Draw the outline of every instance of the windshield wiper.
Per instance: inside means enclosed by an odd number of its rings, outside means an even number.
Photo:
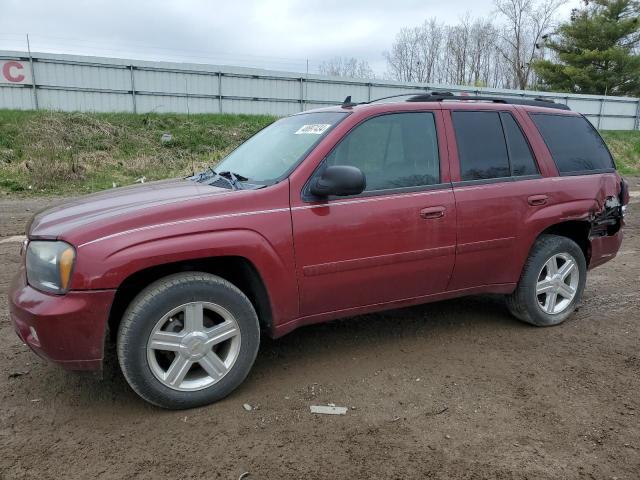
[[[219,175],[231,178],[237,181],[241,181],[243,182],[248,180],[248,178],[241,175],[240,174],[228,171],[224,171],[219,173]]]
[[[207,170],[198,174],[198,178],[194,180],[199,183],[205,183],[211,185],[215,183],[218,179],[222,179],[230,186],[232,190],[236,190],[239,188],[234,181],[226,176],[224,176],[217,172],[212,168],[208,166]]]
[[[248,178],[236,173],[229,171],[218,172],[219,176],[226,179],[233,185],[236,190],[241,188],[240,182],[248,181]]]
[[[216,172],[212,167],[208,167],[205,171],[199,173],[188,178],[196,182],[211,185],[215,183],[220,179],[224,180],[231,188],[233,190],[244,189],[241,183],[249,180],[248,178],[236,173],[228,171]]]

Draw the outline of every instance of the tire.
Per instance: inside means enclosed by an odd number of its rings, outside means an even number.
[[[587,265],[583,251],[575,242],[568,238],[555,235],[541,235],[536,241],[525,264],[521,277],[515,291],[506,298],[507,306],[512,315],[522,321],[540,327],[557,325],[563,322],[572,314],[582,297],[586,281]],[[554,274],[554,264],[557,270]],[[569,267],[573,261],[573,268]]]
[[[206,405],[224,398],[243,382],[255,361],[260,341],[260,330],[257,315],[250,301],[236,286],[217,276],[199,272],[188,272],[168,276],[157,281],[140,292],[128,307],[119,326],[117,338],[117,355],[122,373],[133,390],[147,402],[166,409],[184,409]]]

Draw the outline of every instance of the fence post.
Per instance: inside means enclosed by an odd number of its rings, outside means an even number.
[[[304,85],[304,78],[300,76],[300,105],[301,111],[304,111],[305,105]]]
[[[30,68],[32,79],[32,84],[33,98],[34,106],[35,110],[39,110],[39,107],[37,93],[37,87],[35,73],[34,65],[34,61],[31,52],[29,36],[27,33],[26,37],[30,64]]]
[[[640,99],[638,99],[637,104],[635,119],[634,126],[634,130],[640,130]]]
[[[223,104],[222,99],[222,72],[218,70],[217,74],[218,80],[218,99],[219,113],[222,113],[222,108]]]
[[[134,66],[130,64],[130,79],[132,98],[133,114],[137,113],[137,108],[136,93],[134,75]]]
[[[604,105],[605,101],[604,97],[600,99],[600,106],[598,116],[597,125],[597,129],[599,130],[601,126],[601,122],[603,110]]]

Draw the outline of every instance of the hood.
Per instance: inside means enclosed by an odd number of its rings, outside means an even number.
[[[101,229],[124,220],[142,217],[168,206],[172,209],[188,201],[193,201],[201,198],[235,193],[232,190],[208,185],[185,179],[175,179],[113,189],[71,200],[36,214],[27,227],[27,235],[31,238],[57,238],[75,231]]]

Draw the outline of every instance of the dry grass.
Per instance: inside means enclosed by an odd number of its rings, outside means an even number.
[[[215,163],[249,136],[273,121],[273,117],[232,115],[174,115],[90,114],[76,113],[0,111],[0,190],[10,192],[61,193],[80,193],[133,183],[138,178],[144,176],[149,180],[188,175]],[[163,144],[160,140],[163,133],[169,133],[174,137],[170,143]]]

